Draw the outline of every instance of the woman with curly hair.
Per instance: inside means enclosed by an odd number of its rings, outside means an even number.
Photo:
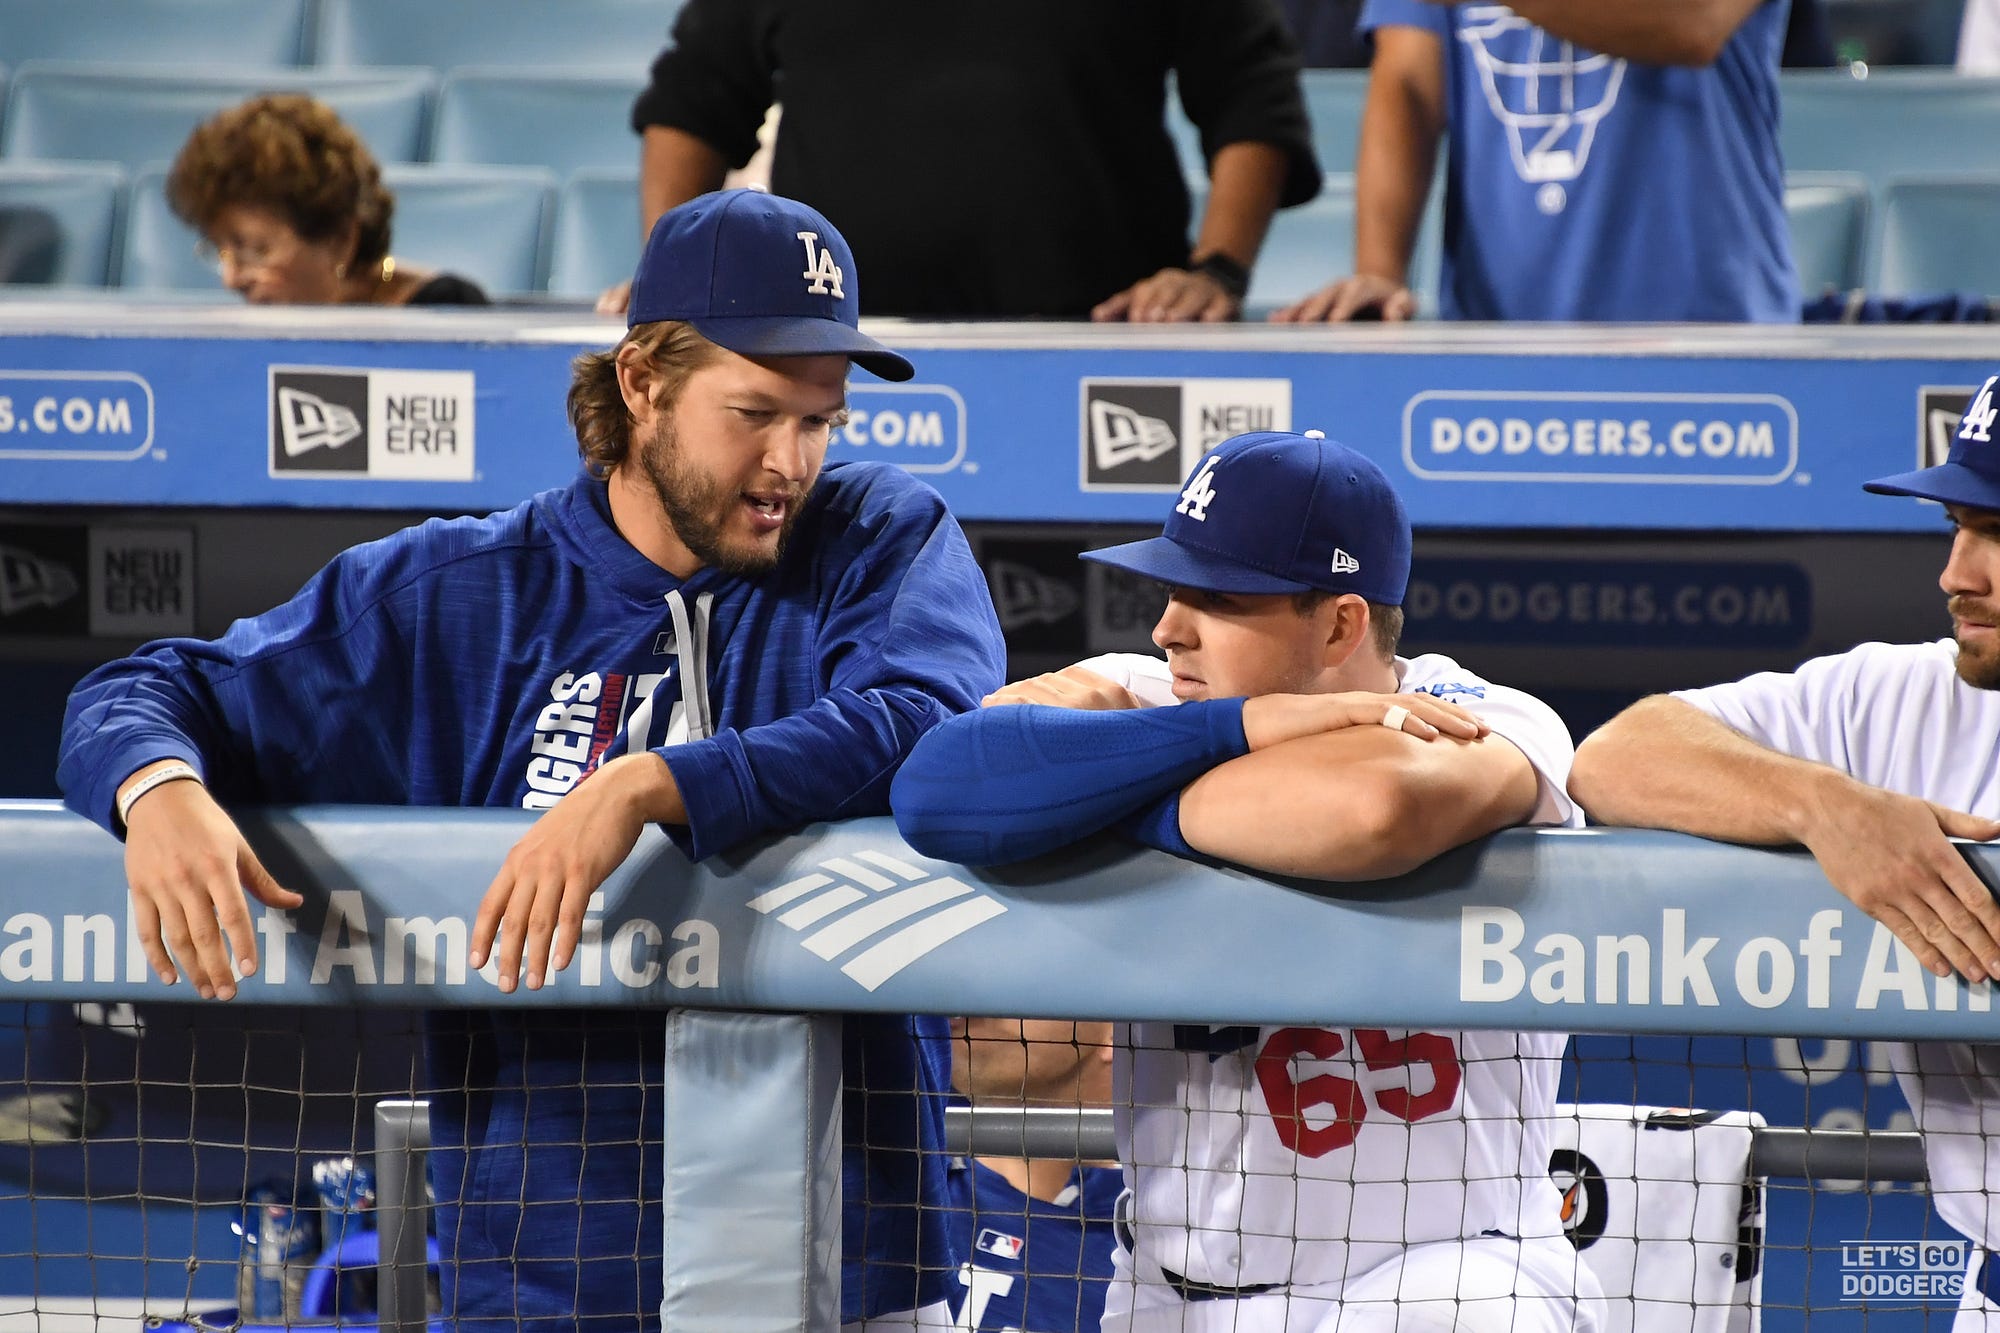
[[[263,94],[219,113],[195,129],[174,162],[166,184],[168,202],[177,216],[202,233],[201,251],[217,265],[224,284],[254,303],[379,304],[488,304],[488,297],[468,279],[402,266],[389,251],[394,200],[370,151],[332,109],[306,94]]]

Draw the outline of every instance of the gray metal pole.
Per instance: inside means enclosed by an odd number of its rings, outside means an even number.
[[[429,1206],[426,1183],[426,1161],[431,1142],[427,1100],[385,1100],[375,1104],[377,1221],[380,1243],[377,1300],[380,1333],[429,1333],[426,1242]]]

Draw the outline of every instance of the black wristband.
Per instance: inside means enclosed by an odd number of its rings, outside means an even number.
[[[1216,251],[1188,264],[1188,271],[1205,274],[1222,287],[1225,292],[1238,301],[1243,300],[1247,293],[1250,275],[1249,269],[1223,252]]]

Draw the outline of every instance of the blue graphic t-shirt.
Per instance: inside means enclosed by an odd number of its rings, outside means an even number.
[[[1448,319],[1497,320],[1797,322],[1800,307],[1784,206],[1777,78],[1788,0],[1766,0],[1744,21],[1713,64],[1704,67],[1652,66],[1592,52],[1549,34],[1499,4],[1434,5],[1421,0],[1367,0],[1360,27],[1408,26],[1435,32],[1444,45],[1449,139],[1439,310]]]

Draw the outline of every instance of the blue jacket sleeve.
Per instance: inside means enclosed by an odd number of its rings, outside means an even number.
[[[918,737],[945,718],[972,708],[1004,681],[1005,647],[984,579],[961,531],[933,491],[899,478],[850,525],[848,539],[859,552],[842,573],[823,611],[817,642],[829,685],[813,704],[788,716],[719,732],[707,740],[657,750],[672,772],[688,812],[688,826],[665,828],[686,853],[697,860],[757,835],[812,823],[888,812],[891,780]]]
[[[1385,26],[1406,26],[1427,29],[1444,38],[1450,37],[1450,11],[1446,6],[1422,0],[1366,0],[1356,25],[1359,32],[1368,33]]]
[[[949,720],[924,736],[895,780],[892,799],[899,830],[913,848],[926,856],[970,865],[1002,863],[1039,855],[1103,829],[1169,795],[1211,767],[1246,753],[1240,698],[1142,710],[1084,711],[1033,705],[995,706]],[[1176,841],[1178,800],[1167,814]],[[1135,833],[1158,822],[1133,824]]]
[[[370,578],[357,579],[357,557],[349,552],[322,570],[289,602],[260,616],[236,622],[219,640],[165,639],[97,669],[77,685],[67,705],[58,761],[58,779],[67,806],[116,834],[115,790],[134,770],[157,760],[176,757],[190,762],[224,804],[317,801],[399,802],[406,766],[392,739],[404,730],[395,700],[407,697],[407,654],[392,650],[399,635]]]

